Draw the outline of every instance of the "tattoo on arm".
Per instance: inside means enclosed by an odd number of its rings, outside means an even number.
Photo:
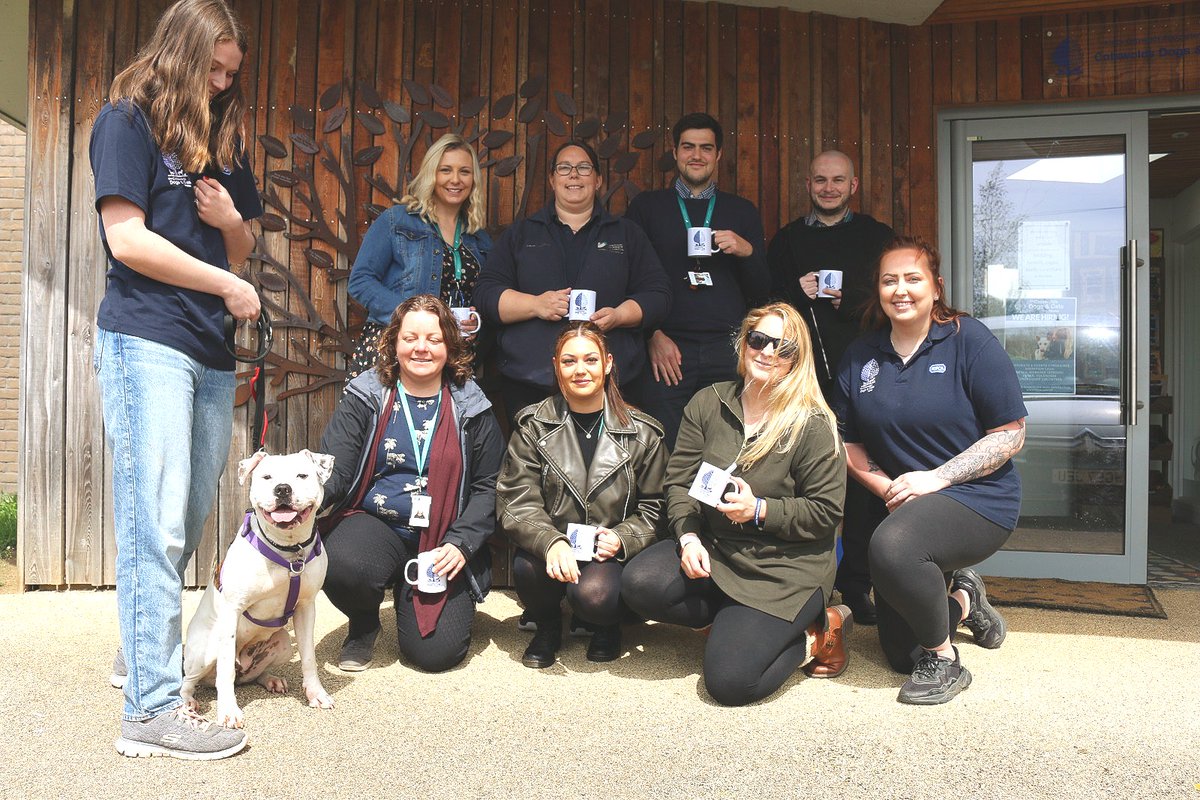
[[[990,474],[1000,467],[1021,449],[1025,436],[1025,425],[1023,420],[1019,428],[1012,430],[1002,430],[987,434],[966,450],[948,461],[936,470],[935,474],[953,484],[961,484]]]
[[[867,467],[867,471],[871,473],[875,473],[882,474],[883,470],[872,460],[868,458]]]

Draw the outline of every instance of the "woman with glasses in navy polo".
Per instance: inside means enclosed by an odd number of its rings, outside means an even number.
[[[885,247],[875,273],[876,294],[863,319],[872,330],[853,343],[840,363],[835,404],[853,478],[884,500],[888,512],[874,530],[868,554],[876,596],[880,642],[893,669],[911,675],[898,694],[899,702],[923,705],[946,703],[971,684],[971,675],[962,665],[952,637],[961,623],[973,632],[976,643],[986,648],[1000,647],[1006,632],[1004,620],[988,603],[984,583],[971,567],[998,551],[1014,529],[1019,515],[1021,485],[1011,460],[1024,444],[1026,411],[1015,369],[997,339],[983,324],[946,304],[938,251],[920,237],[898,237]]]

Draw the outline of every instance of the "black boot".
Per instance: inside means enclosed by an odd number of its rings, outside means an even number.
[[[621,629],[619,624],[608,626],[596,626],[586,653],[587,660],[594,662],[609,662],[619,659],[622,653],[621,638]]]
[[[550,619],[540,619],[536,621],[537,629],[523,655],[522,662],[526,667],[541,669],[552,666],[556,660],[556,654],[562,643],[561,616]]]

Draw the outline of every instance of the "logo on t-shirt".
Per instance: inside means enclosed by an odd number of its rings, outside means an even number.
[[[164,153],[162,157],[164,164],[167,168],[168,172],[167,178],[168,182],[171,186],[183,186],[191,188],[193,184],[190,178],[184,169],[177,155],[170,153]]]
[[[860,373],[860,377],[862,382],[859,389],[859,393],[868,393],[873,392],[879,372],[879,364],[876,359],[872,359],[864,365]]]
[[[603,251],[615,253],[624,253],[624,244],[619,242],[597,241],[597,249]]]
[[[929,368],[929,374],[942,374],[946,372],[946,365],[943,363],[937,363],[935,364],[931,364]]]

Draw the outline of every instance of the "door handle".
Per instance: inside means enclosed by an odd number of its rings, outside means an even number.
[[[1126,426],[1137,425],[1137,411],[1144,406],[1139,399],[1138,384],[1138,356],[1137,335],[1139,328],[1138,321],[1139,269],[1145,263],[1137,255],[1137,241],[1131,238],[1122,250],[1122,270],[1121,381],[1121,423]]]

